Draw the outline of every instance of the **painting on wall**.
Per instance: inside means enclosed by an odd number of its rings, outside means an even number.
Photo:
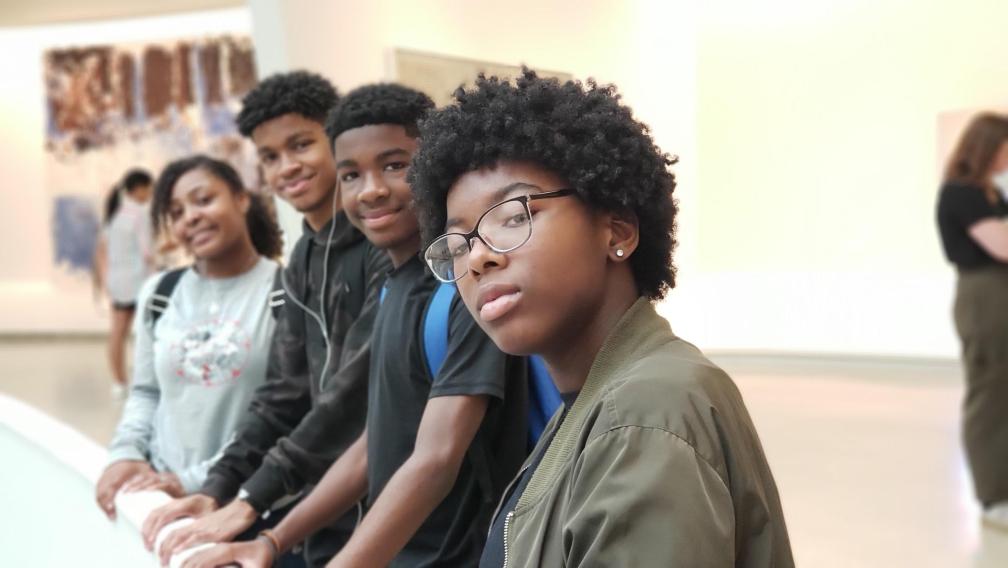
[[[427,93],[439,107],[450,103],[454,92],[460,85],[472,86],[479,73],[510,78],[518,77],[522,69],[518,66],[421,52],[398,48],[394,52],[394,80]],[[534,67],[539,76],[559,78],[563,82],[573,77],[568,73],[546,70]]]
[[[139,44],[102,45],[53,49],[43,53],[46,116],[44,180],[52,205],[53,262],[58,282],[86,282],[101,222],[100,206],[127,169],[143,167],[155,175],[167,162],[199,151],[227,161],[237,168],[250,188],[258,186],[254,151],[235,129],[234,118],[243,95],[257,82],[251,38],[245,36],[227,35]]]

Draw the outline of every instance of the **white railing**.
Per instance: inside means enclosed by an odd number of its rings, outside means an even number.
[[[61,484],[60,491],[67,491],[65,474],[86,480],[81,486],[91,490],[89,495],[74,495],[70,501],[52,505],[61,517],[68,514],[79,518],[75,526],[82,525],[80,530],[93,529],[99,534],[93,537],[80,537],[79,541],[103,545],[110,539],[115,539],[115,545],[102,547],[101,551],[120,550],[123,557],[120,563],[105,561],[102,565],[136,566],[137,558],[146,556],[151,566],[159,566],[157,557],[143,550],[141,527],[148,513],[172,499],[161,491],[150,491],[127,494],[121,493],[116,497],[117,519],[113,523],[107,520],[94,501],[93,489],[107,462],[107,451],[73,428],[16,399],[0,394],[0,425],[59,462],[66,471],[55,475],[51,472],[13,470],[7,474],[0,470],[0,484],[6,475],[20,475]],[[36,539],[28,532],[35,531],[48,535],[37,540],[50,542],[52,547],[61,547],[60,539],[52,538],[52,526],[25,526],[33,523],[19,518],[17,511],[5,510],[6,522],[12,524],[2,530],[14,548],[20,542],[27,549]],[[14,457],[2,450],[5,440],[0,437],[0,453],[5,454],[5,468],[42,467],[37,464],[15,462]],[[40,565],[32,561],[46,556],[47,552],[35,549],[23,550],[21,555],[29,564],[14,563],[9,565]],[[207,545],[182,552],[173,557],[170,566],[179,566],[184,559]],[[191,521],[183,519],[165,527],[158,536],[158,544],[172,530]],[[48,495],[24,495],[26,502],[46,503]],[[3,492],[10,492],[12,501],[19,488],[5,484]],[[5,566],[11,548],[5,545]]]

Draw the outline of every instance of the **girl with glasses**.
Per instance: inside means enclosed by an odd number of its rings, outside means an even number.
[[[674,285],[674,179],[668,168],[674,161],[656,147],[645,126],[634,119],[613,88],[540,78],[527,69],[516,83],[481,77],[473,91],[457,91],[455,104],[433,113],[420,126],[420,145],[411,170],[412,185],[426,240],[425,261],[438,279],[455,282],[466,306],[494,342],[506,353],[543,356],[565,401],[505,494],[494,516],[480,566],[794,566],[777,490],[750,417],[733,381],[693,346],[675,336],[653,307]]]

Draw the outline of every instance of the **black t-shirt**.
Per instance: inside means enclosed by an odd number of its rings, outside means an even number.
[[[456,295],[450,308],[448,350],[442,367],[435,378],[430,376],[423,347],[423,318],[426,306],[439,283],[416,257],[390,273],[386,281],[386,294],[376,320],[372,345],[367,424],[369,501],[372,505],[388,481],[412,453],[420,421],[428,399],[441,396],[485,395],[490,397],[487,413],[467,454],[451,492],[431,514],[390,566],[419,567],[437,566],[452,567],[476,566],[483,548],[491,515],[505,486],[515,474],[526,456],[527,402],[527,360],[502,353],[482,330]]]
[[[574,403],[580,391],[569,393],[561,393],[564,404],[557,425],[543,442],[537,445],[538,451],[523,472],[520,477],[503,497],[503,501],[492,522],[485,547],[480,560],[479,568],[503,568],[505,556],[504,527],[508,514],[514,511],[523,493],[544,456],[556,433],[566,416],[567,411]]]
[[[991,204],[982,188],[962,185],[948,184],[941,189],[937,209],[937,219],[942,242],[946,257],[961,269],[977,268],[997,263],[968,233],[968,229],[977,222],[989,218],[998,218],[1008,216],[1008,205],[999,193],[997,204]]]

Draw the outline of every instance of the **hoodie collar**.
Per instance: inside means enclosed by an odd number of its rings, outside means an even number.
[[[325,247],[329,238],[330,232],[332,233],[331,246],[335,248],[341,248],[360,241],[364,238],[362,233],[352,226],[343,211],[338,211],[334,217],[317,231],[313,230],[307,222],[303,220],[302,224],[303,230],[303,234],[311,239],[317,245]]]

